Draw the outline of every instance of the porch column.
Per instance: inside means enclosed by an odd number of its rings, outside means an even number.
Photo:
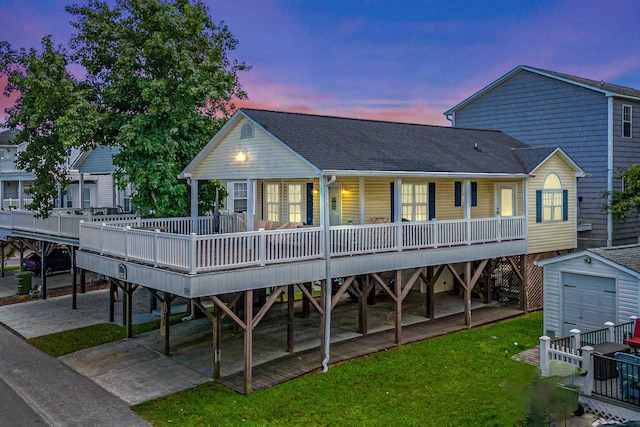
[[[464,188],[464,218],[466,221],[466,240],[467,244],[471,244],[471,182],[468,178],[463,180]]]
[[[403,243],[402,240],[402,178],[396,178],[394,182],[394,201],[393,199],[395,217],[396,229],[396,246],[398,251],[401,251]]]
[[[190,192],[191,199],[191,203],[190,207],[192,226],[192,232],[198,234],[199,234],[198,213],[198,206],[199,202],[198,195],[198,180],[194,179],[191,179],[191,194]]]
[[[364,177],[359,177],[359,224],[364,224],[365,220],[365,186]]]
[[[24,203],[23,199],[24,199],[23,195],[24,189],[24,184],[22,180],[19,180],[18,183],[18,209],[23,209],[24,207]]]
[[[84,175],[82,172],[79,177],[79,183],[78,206],[81,210],[83,207],[83,199],[84,179]]]
[[[254,214],[255,210],[254,205],[255,205],[254,194],[254,186],[255,180],[251,179],[247,179],[247,184],[246,182],[247,190],[247,202],[246,223],[246,227],[247,231],[254,231]]]
[[[329,219],[330,203],[328,195],[329,191],[329,185],[335,182],[336,177],[332,176],[328,179],[322,175],[321,180],[320,206],[321,212],[321,224],[323,228],[324,240],[323,244],[325,264],[325,277],[324,286],[322,294],[324,306],[324,317],[322,345],[323,349],[323,361],[322,359],[323,372],[327,372],[330,355],[330,340],[332,301],[331,289],[332,289],[331,252],[330,220]]]

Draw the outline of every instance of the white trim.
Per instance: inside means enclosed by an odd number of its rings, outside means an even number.
[[[640,273],[626,267],[588,250],[578,252],[570,253],[543,260],[534,261],[534,265],[545,268],[544,267],[550,264],[554,264],[578,258],[590,257],[609,266],[619,270],[639,279],[640,279]]]
[[[530,178],[531,174],[519,173],[512,174],[504,173],[475,173],[453,172],[432,172],[386,171],[360,170],[325,170],[322,172],[324,175],[349,176],[378,177],[408,177],[441,178],[467,178],[472,179],[476,178],[517,179]]]
[[[608,100],[607,147],[607,190],[610,194],[607,198],[607,203],[611,203],[611,193],[613,189],[613,169],[614,165],[613,156],[614,147],[613,130],[613,98],[609,96]],[[611,247],[613,244],[613,217],[611,211],[607,215],[607,247]]]
[[[530,173],[532,174],[548,160],[557,153],[561,155],[564,159],[567,162],[575,169],[576,173],[576,177],[583,177],[588,176],[573,160],[561,147],[556,147],[552,153],[551,153],[534,168],[532,170]]]

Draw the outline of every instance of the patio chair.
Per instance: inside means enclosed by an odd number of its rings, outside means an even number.
[[[640,358],[630,354],[617,352],[613,355],[616,360],[616,366],[618,374],[618,386],[623,399],[627,399],[629,397],[640,397]]]
[[[640,349],[640,318],[636,318],[635,321],[633,333],[633,336],[624,339],[624,343],[633,349],[634,353],[637,353],[638,349]]]

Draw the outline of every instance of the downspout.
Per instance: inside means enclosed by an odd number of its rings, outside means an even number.
[[[334,174],[322,187],[324,194],[324,222],[323,226],[324,238],[325,275],[325,314],[324,337],[324,357],[322,363],[323,373],[328,372],[328,364],[330,356],[330,338],[331,316],[331,305],[332,299],[331,294],[332,284],[331,269],[330,248],[331,238],[330,240],[329,217],[330,202],[328,197],[329,186],[337,180]],[[320,177],[324,182],[324,175]]]
[[[609,195],[607,198],[607,204],[610,205],[611,201],[611,193],[613,189],[613,115],[613,97],[609,96],[608,99],[608,114],[607,137],[607,190]],[[613,221],[612,214],[610,211],[607,215],[607,247],[611,247],[613,239]]]

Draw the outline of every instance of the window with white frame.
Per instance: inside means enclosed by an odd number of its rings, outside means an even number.
[[[67,208],[72,208],[73,206],[73,190],[70,188],[68,188],[67,191],[67,195],[66,200]]]
[[[265,192],[265,197],[266,219],[276,223],[280,222],[279,210],[280,212],[280,197],[279,184],[271,184],[267,183],[264,188]]]
[[[623,124],[623,137],[632,138],[632,105],[623,105],[622,126]]]
[[[233,182],[233,213],[242,213],[247,211],[247,182]]]
[[[91,192],[89,188],[83,188],[82,195],[82,208],[90,208],[91,206]]]
[[[410,184],[402,183],[402,219],[410,221],[426,221],[428,218],[428,184]]]
[[[288,220],[291,222],[302,222],[302,184],[289,184],[287,187],[288,216]]]
[[[563,219],[563,195],[561,182],[559,176],[555,173],[549,173],[544,180],[542,194],[542,221],[559,221]]]

